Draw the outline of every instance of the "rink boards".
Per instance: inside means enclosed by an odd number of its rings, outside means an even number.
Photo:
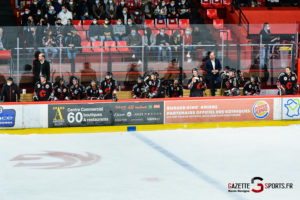
[[[147,99],[137,100],[122,100],[118,102],[106,101],[84,101],[50,102],[16,103],[15,104],[5,103],[0,104],[0,129],[35,129],[72,127],[77,130],[83,130],[86,126],[89,131],[93,128],[98,131],[121,131],[143,129],[141,130],[190,128],[209,128],[220,127],[243,126],[253,126],[276,125],[282,123],[277,121],[286,120],[292,120],[295,122],[300,119],[300,96],[260,96],[246,97],[241,97],[189,98],[172,99],[168,98],[151,100]],[[284,124],[289,124],[293,122],[284,122]]]

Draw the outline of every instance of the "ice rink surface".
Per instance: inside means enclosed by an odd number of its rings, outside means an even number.
[[[50,135],[0,135],[0,200],[229,200],[233,199],[242,200],[300,200],[300,124],[286,127],[238,128],[141,132],[82,134]],[[228,183],[250,183],[253,177],[261,177],[264,181],[256,181],[255,184],[249,184],[251,188],[259,188],[256,183],[293,183],[293,189],[266,189],[259,193],[228,192]]]

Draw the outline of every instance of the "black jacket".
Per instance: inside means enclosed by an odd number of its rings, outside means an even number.
[[[34,81],[35,83],[39,81],[40,74],[41,75],[46,75],[47,77],[47,81],[51,80],[50,79],[50,64],[49,62],[45,60],[43,64],[40,63],[40,61],[37,62],[34,69],[33,68],[34,77]]]
[[[219,75],[219,73],[215,74],[212,73],[213,67],[211,60],[210,59],[206,61],[205,66],[205,70],[207,73],[207,79],[215,78],[216,79]],[[222,68],[221,65],[220,61],[217,59],[215,59],[215,69],[219,71],[220,72]]]
[[[1,91],[1,94],[0,99],[4,101],[5,102],[17,102],[15,101],[20,100],[20,95],[18,86],[14,83],[13,82],[11,86],[8,86],[6,83],[3,87]]]

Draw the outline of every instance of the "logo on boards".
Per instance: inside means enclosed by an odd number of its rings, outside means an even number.
[[[254,105],[252,109],[253,114],[255,118],[259,119],[263,119],[267,117],[268,116],[270,112],[270,108],[269,104],[265,101],[257,101]]]
[[[289,118],[298,117],[300,116],[300,100],[298,99],[288,99],[286,103],[285,102],[284,106],[286,109],[286,116],[291,117]]]

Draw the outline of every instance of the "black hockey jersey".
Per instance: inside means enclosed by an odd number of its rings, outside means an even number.
[[[239,90],[238,79],[236,77],[232,77],[230,78],[229,78],[227,82],[225,84],[225,89],[226,87],[225,94],[227,96],[236,96],[240,94]]]
[[[248,81],[245,85],[243,91],[244,89],[244,94],[247,95],[259,95],[260,93],[260,84],[258,83],[253,83],[250,81]]]
[[[167,93],[168,97],[183,97],[183,89],[182,85],[179,85],[175,86],[174,84],[170,84],[167,89]]]
[[[50,100],[52,92],[52,83],[47,81],[47,82],[43,84],[39,81],[35,84],[34,93],[34,100],[37,101],[46,101]]]
[[[277,86],[282,93],[285,94],[290,95],[294,94],[298,87],[297,80],[297,75],[293,72],[292,71],[290,75],[289,75],[286,73],[281,73],[278,78],[277,82]]]
[[[98,86],[97,85],[93,87],[94,86],[89,85],[86,89],[86,95],[88,100],[91,100],[98,99],[100,95],[100,90]]]
[[[80,84],[76,85],[71,85],[70,89],[71,97],[72,100],[80,100],[84,98],[85,94],[85,90],[84,86],[80,85]]]
[[[117,90],[117,83],[114,79],[110,79],[108,80],[104,80],[101,82],[100,93],[103,97],[103,99],[112,99],[114,95],[115,96],[116,96]]]
[[[135,84],[132,89],[132,97],[135,99],[140,98],[144,98],[146,90],[144,84]]]
[[[164,91],[162,85],[161,80],[157,79],[158,80],[153,81],[155,80],[150,80],[148,83],[147,90],[147,94],[148,98],[164,98],[165,94],[164,96]]]
[[[188,87],[190,90],[190,97],[203,97],[203,92],[207,87],[203,77],[199,75],[198,77],[191,77],[188,82]],[[193,82],[193,79],[195,79],[195,82]]]
[[[69,99],[68,95],[69,97],[69,89],[64,85],[60,86],[58,86],[54,87],[53,92],[53,96],[54,100],[60,100],[60,101],[64,100],[68,100]]]

